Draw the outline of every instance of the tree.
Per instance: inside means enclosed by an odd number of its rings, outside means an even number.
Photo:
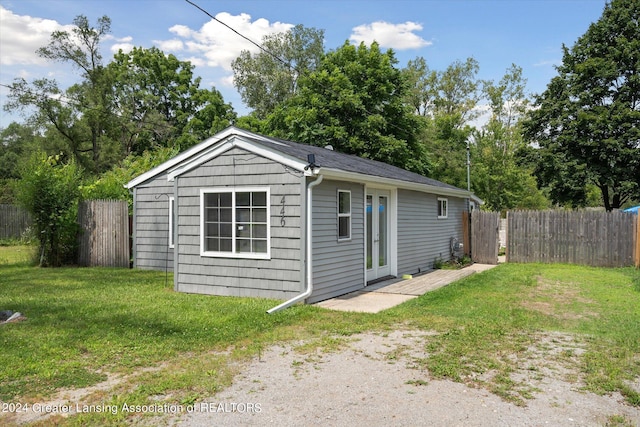
[[[428,173],[428,164],[423,147],[418,143],[417,134],[420,129],[420,122],[404,102],[405,95],[408,88],[402,73],[393,66],[397,63],[393,51],[381,52],[378,44],[354,46],[347,42],[341,48],[327,54],[316,71],[300,77],[298,93],[269,117],[268,124],[272,134],[312,145],[331,145],[338,151],[370,158],[388,163],[421,173]]]
[[[319,64],[324,54],[324,31],[297,25],[289,31],[265,36],[262,42],[263,50],[256,54],[252,54],[248,51],[242,51],[239,57],[231,63],[234,73],[234,84],[246,105],[254,110],[253,112],[258,118],[263,119],[296,93],[300,76],[315,70]]]
[[[606,4],[602,15],[570,49],[563,45],[563,62],[556,68],[558,72],[541,95],[537,96],[525,126],[525,135],[531,141],[539,145],[539,160],[537,173],[542,183],[550,187],[554,202],[584,205],[587,186],[591,183],[599,188],[604,206],[608,211],[619,208],[628,200],[640,197],[640,95],[640,3],[635,0],[614,0]]]
[[[431,159],[430,176],[441,181],[460,187],[466,187],[466,146],[473,129],[468,123],[477,116],[475,108],[479,100],[478,89],[479,82],[476,77],[480,67],[475,59],[469,57],[465,62],[455,61],[443,71],[431,71],[422,57],[410,62],[403,72],[409,83],[410,89],[405,98],[405,102],[412,107],[415,113],[423,118],[424,124],[420,139]]]
[[[492,81],[483,81],[483,91],[489,101],[491,116],[489,120],[481,129],[474,132],[473,138],[474,142],[471,146],[472,169],[471,180],[474,193],[484,200],[486,208],[497,211],[504,211],[515,208],[526,209],[541,209],[549,206],[548,201],[539,189],[531,167],[520,161],[521,152],[526,146],[521,133],[521,119],[527,110],[529,101],[525,93],[526,81],[522,75],[522,69],[514,64],[507,71],[503,77],[497,84]]]
[[[75,261],[75,254],[77,234],[77,206],[79,194],[80,171],[74,162],[64,163],[60,156],[48,156],[41,152],[34,152],[22,168],[21,177],[17,185],[17,198],[20,205],[30,212],[33,219],[34,231],[39,241],[40,253],[40,266],[51,266],[55,267]]]
[[[113,84],[113,104],[124,156],[131,153],[140,154],[155,147],[177,146],[185,149],[227,127],[235,117],[232,106],[224,102],[221,94],[215,89],[200,89],[201,78],[193,75],[193,65],[187,61],[180,61],[173,55],[166,55],[160,50],[154,47],[149,49],[135,48],[129,53],[118,52],[106,68]]]
[[[57,82],[44,78],[34,80],[30,85],[23,79],[14,80],[5,109],[30,113],[35,106],[35,112],[28,122],[46,136],[45,151],[50,154],[62,153],[76,162],[86,173],[98,175],[110,169],[131,153],[139,154],[156,147],[177,147],[185,149],[227,127],[236,117],[230,104],[225,103],[217,90],[200,88],[201,79],[193,75],[193,66],[155,48],[147,49],[135,48],[129,53],[120,52],[104,67],[98,47],[102,38],[110,31],[110,21],[108,17],[99,18],[97,28],[91,28],[85,16],[78,16],[71,32],[61,31],[52,32],[50,44],[38,50],[39,55],[49,60],[70,63],[81,72],[81,81],[64,91],[59,88]]]
[[[74,19],[74,26],[71,32],[63,31],[52,32],[49,44],[37,50],[38,55],[48,60],[71,64],[80,70],[84,82],[72,86],[66,92],[61,90],[55,80],[45,78],[37,79],[30,85],[23,79],[16,79],[10,88],[9,101],[3,108],[10,111],[15,110],[28,111],[32,106],[37,109],[30,123],[44,129],[54,128],[64,139],[68,146],[68,152],[72,153],[77,162],[90,171],[100,171],[112,164],[112,159],[103,157],[102,148],[106,143],[109,123],[111,86],[103,66],[99,46],[101,41],[110,31],[111,20],[105,16],[99,19],[95,28],[91,27],[86,17],[80,15]]]

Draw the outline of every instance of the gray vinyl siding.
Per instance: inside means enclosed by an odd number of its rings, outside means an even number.
[[[168,238],[169,230],[169,197],[173,197],[173,183],[167,181],[167,174],[162,174],[137,186],[135,190],[135,211],[133,252],[134,256],[134,268],[153,270],[166,270],[173,271],[173,249],[169,249],[169,242]]]
[[[324,181],[313,189],[313,211],[312,234],[313,248],[312,252],[313,284],[314,290],[307,302],[312,303],[348,293],[363,288],[365,280],[364,263],[364,186],[356,183],[333,181]],[[351,190],[351,240],[338,242],[337,202],[338,190]]]
[[[436,259],[440,258],[446,261],[450,259],[450,240],[452,236],[462,240],[462,213],[466,205],[465,199],[448,196],[440,196],[448,199],[448,215],[446,219],[437,219],[437,203],[438,195],[406,190],[398,190],[398,228],[398,274],[413,274],[433,268],[433,263]]]
[[[177,182],[176,208],[178,212],[178,257],[176,281],[177,291],[228,296],[245,296],[287,299],[303,292],[302,271],[301,210],[303,182],[302,174],[288,169],[280,164],[234,147],[223,154],[176,178]],[[271,259],[250,259],[200,256],[200,190],[204,188],[226,186],[239,190],[247,186],[268,186],[270,190],[270,205]]]

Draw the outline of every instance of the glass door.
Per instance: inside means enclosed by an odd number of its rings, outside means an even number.
[[[378,190],[373,189],[367,192],[366,201],[366,256],[367,282],[390,275],[389,255],[390,251],[389,226],[390,215],[389,214],[389,200],[390,196],[388,191]]]

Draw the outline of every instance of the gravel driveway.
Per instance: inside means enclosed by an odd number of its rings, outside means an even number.
[[[528,379],[539,391],[522,407],[507,402],[487,390],[449,381],[433,380],[411,361],[425,356],[422,352],[427,333],[414,331],[398,331],[390,334],[367,333],[349,337],[346,347],[335,351],[319,349],[300,351],[290,346],[278,346],[271,348],[247,366],[229,388],[207,400],[196,404],[194,412],[163,420],[169,425],[192,426],[262,426],[266,425],[291,426],[419,426],[602,426],[614,421],[625,425],[640,426],[640,409],[626,405],[621,395],[600,396],[580,390],[581,383],[565,381],[566,375],[539,375]]]

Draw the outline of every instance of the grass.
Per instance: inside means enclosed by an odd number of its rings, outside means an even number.
[[[197,401],[228,386],[243,360],[257,358],[266,347],[283,341],[306,340],[296,351],[311,352],[318,348],[335,352],[348,343],[348,336],[368,330],[420,329],[439,332],[425,339],[425,358],[411,362],[427,369],[428,377],[414,379],[416,385],[426,384],[432,378],[445,378],[486,388],[512,402],[522,405],[538,391],[513,374],[523,369],[537,376],[540,360],[573,366],[587,389],[596,393],[622,392],[629,404],[640,406],[640,395],[629,384],[640,375],[640,273],[632,268],[606,269],[562,265],[510,264],[477,274],[378,314],[346,313],[299,305],[271,315],[265,314],[277,301],[249,298],[217,297],[176,293],[166,284],[164,272],[98,268],[43,269],[29,266],[29,247],[0,247],[0,310],[21,311],[28,320],[0,326],[0,399],[4,402],[42,402],[61,390],[86,387],[111,379],[118,379],[109,391],[96,390],[85,400],[90,403],[140,405],[158,401],[181,405]],[[121,425],[132,414],[86,414],[54,420],[61,425]]]

